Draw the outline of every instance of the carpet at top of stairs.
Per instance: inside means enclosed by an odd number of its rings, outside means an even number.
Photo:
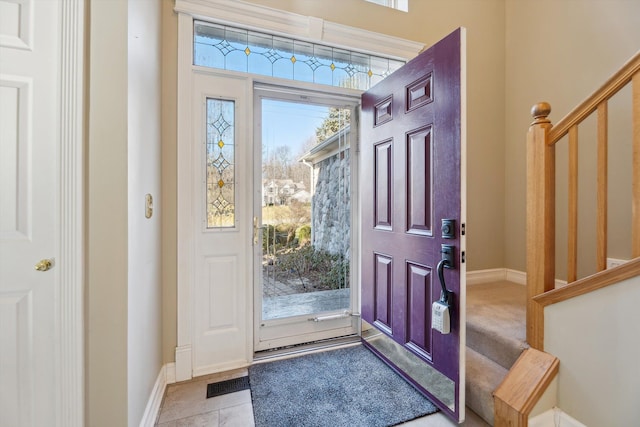
[[[249,372],[256,427],[276,426],[319,426],[380,427],[398,424],[437,411],[436,407],[390,368],[368,350],[360,345],[352,347],[312,354],[290,359],[254,365],[249,368]]]

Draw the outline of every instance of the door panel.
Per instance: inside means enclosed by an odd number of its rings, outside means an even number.
[[[391,306],[392,280],[392,259],[386,256],[379,254],[374,254],[375,258],[375,277],[374,275],[375,284],[374,288],[375,294],[373,295],[375,303],[375,313],[373,318],[375,325],[393,335],[391,324],[392,304]]]
[[[361,216],[362,238],[362,311],[364,343],[433,400],[444,411],[458,421],[464,418],[464,357],[465,335],[464,331],[465,265],[461,260],[465,247],[460,225],[464,222],[464,68],[464,29],[459,29],[395,72],[362,96],[361,146],[362,150],[362,212]],[[453,296],[450,302],[451,330],[447,335],[432,329],[432,304],[441,299],[441,285],[436,268],[442,258],[441,244],[453,245],[455,253],[453,261],[443,271],[446,286]],[[444,238],[439,231],[442,219],[454,219],[458,231],[453,238]]]
[[[392,145],[391,141],[386,141],[375,145],[375,156],[374,160],[375,168],[375,186],[374,191],[375,209],[374,213],[375,217],[375,227],[378,229],[392,230],[392,226],[391,219],[392,219],[391,208],[393,204],[392,195]]]
[[[50,425],[56,418],[55,408],[57,395],[55,355],[59,347],[53,339],[59,332],[55,305],[59,298],[60,270],[56,265],[59,245],[59,187],[57,169],[58,150],[60,145],[59,84],[61,9],[59,2],[2,2],[0,6],[0,79],[0,415],[0,424],[10,426],[31,426]],[[38,271],[33,267],[42,259],[51,260],[50,265]]]
[[[427,267],[412,263],[407,263],[408,270],[407,275],[408,300],[407,305],[407,318],[409,322],[407,330],[407,347],[411,348],[413,351],[427,359],[431,359],[431,337],[427,330],[420,325],[431,325],[431,306],[427,304],[430,301],[432,292],[431,285],[431,269]]]

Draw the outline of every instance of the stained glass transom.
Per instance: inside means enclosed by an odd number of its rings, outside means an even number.
[[[194,65],[251,73],[320,84],[366,90],[403,65],[404,61],[381,57],[304,41],[221,25],[196,21],[194,25]]]
[[[235,105],[234,101],[208,98],[206,104],[206,206],[207,228],[215,228],[234,227],[235,223],[235,166],[234,162],[235,152]]]

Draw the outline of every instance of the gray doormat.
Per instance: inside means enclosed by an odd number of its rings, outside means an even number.
[[[370,351],[360,345],[352,347],[307,355],[291,359],[254,365],[249,368],[249,374],[256,427],[324,427],[328,426],[337,427],[387,427],[411,420],[438,411],[434,405]]]
[[[215,383],[207,384],[207,393],[206,397],[209,398],[222,395],[240,391],[245,390],[250,388],[249,380],[248,376],[241,377],[232,379]]]

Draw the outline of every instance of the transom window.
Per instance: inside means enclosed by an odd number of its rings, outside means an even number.
[[[397,59],[387,58],[279,36],[199,21],[194,21],[194,65],[262,75],[347,88],[366,90],[402,66],[405,62]]]
[[[408,0],[366,0],[366,1],[387,7],[406,12],[408,12]]]

